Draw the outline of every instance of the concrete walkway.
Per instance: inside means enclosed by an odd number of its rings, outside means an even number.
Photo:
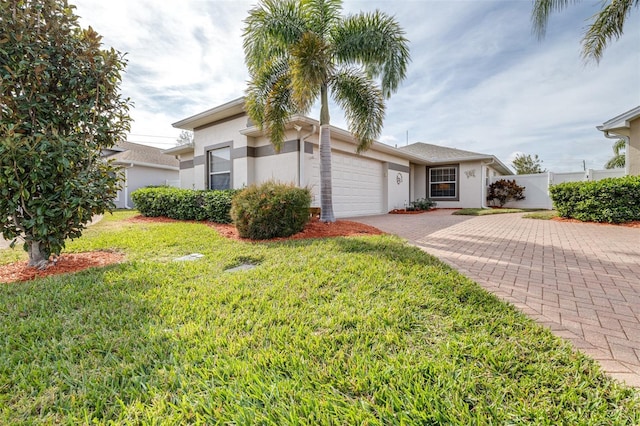
[[[574,346],[600,362],[603,369],[613,377],[633,386],[640,387],[640,229],[619,226],[561,222],[545,220],[524,219],[521,214],[503,214],[478,217],[452,216],[450,210],[437,210],[419,215],[386,215],[352,219],[400,236],[450,265],[502,299],[509,302],[540,323],[550,328],[555,334],[572,342]]]

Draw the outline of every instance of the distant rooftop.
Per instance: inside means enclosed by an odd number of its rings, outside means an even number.
[[[131,163],[139,165],[153,165],[171,167],[179,168],[179,161],[172,156],[168,155],[162,153],[162,149],[145,145],[130,142],[122,141],[109,150],[105,154],[105,158],[110,159],[114,159],[117,164],[122,164]]]

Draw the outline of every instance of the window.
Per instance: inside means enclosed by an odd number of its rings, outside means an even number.
[[[225,148],[214,149],[208,152],[208,188],[212,190],[219,190],[230,189],[231,185],[231,170],[230,147],[223,147]]]
[[[457,167],[453,166],[430,168],[429,171],[429,198],[445,200],[458,200],[457,187]]]

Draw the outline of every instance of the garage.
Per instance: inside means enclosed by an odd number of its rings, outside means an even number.
[[[359,156],[333,151],[332,156],[333,208],[336,217],[342,217],[372,215],[385,213],[384,201],[384,175],[382,162]],[[315,200],[314,204],[319,206],[320,194],[319,161],[313,161],[312,181],[317,184],[312,185],[312,191]],[[315,157],[319,159],[319,152],[315,151]]]

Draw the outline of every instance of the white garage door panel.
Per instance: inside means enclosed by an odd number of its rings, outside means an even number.
[[[381,162],[361,157],[333,152],[332,157],[333,205],[336,217],[360,216],[383,213],[383,168]],[[319,200],[319,166],[316,162],[314,166],[314,180],[318,182],[316,199]]]

